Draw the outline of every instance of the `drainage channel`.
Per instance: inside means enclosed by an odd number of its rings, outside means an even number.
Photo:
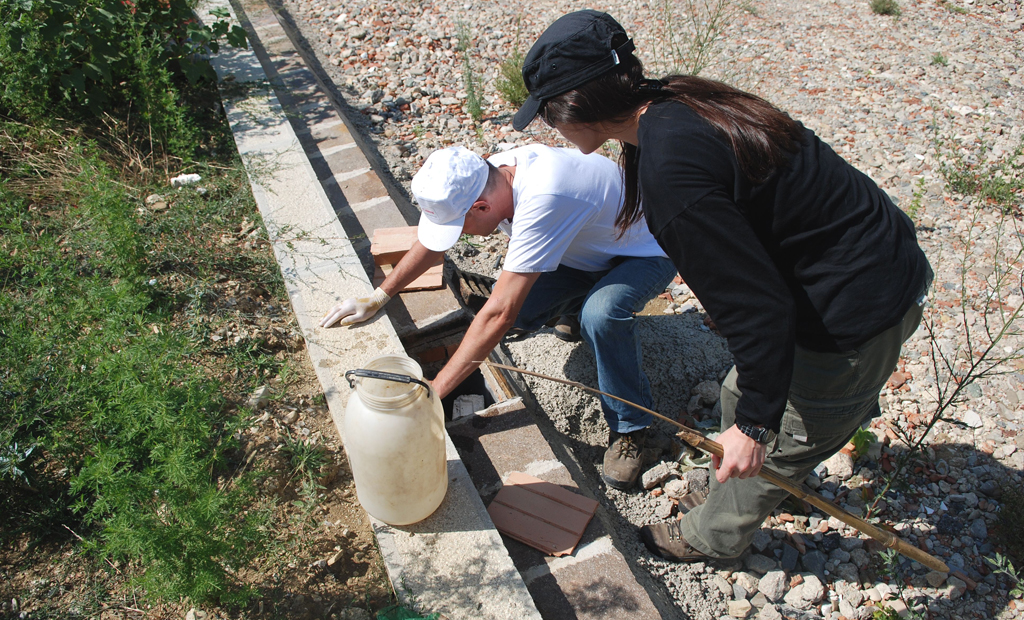
[[[253,52],[223,51],[213,59],[220,76],[225,107],[289,289],[289,293],[336,423],[342,419],[347,392],[338,380],[340,373],[381,353],[403,350],[422,364],[428,377],[434,376],[458,345],[475,312],[488,298],[492,280],[445,266],[446,289],[402,293],[386,307],[387,319],[353,330],[319,330],[314,323],[325,310],[343,297],[364,295],[371,286],[374,267],[368,244],[376,229],[411,225],[419,212],[382,174],[372,149],[345,115],[347,109],[290,20],[261,0],[233,0],[232,11],[249,34]],[[640,585],[630,565],[616,547],[608,514],[600,507],[573,553],[557,559],[497,533],[484,508],[512,472],[525,473],[589,497],[597,496],[570,452],[539,421],[545,418],[524,382],[484,367],[469,379],[445,403],[449,419],[452,399],[463,393],[484,395],[486,409],[448,423],[450,491],[438,514],[410,528],[396,528],[371,520],[398,598],[448,618],[657,618],[674,615],[656,587]],[[304,210],[301,233],[284,215],[292,210]],[[283,206],[296,183],[307,196]],[[303,160],[281,168],[282,150]],[[494,362],[513,363],[500,347],[490,356]],[[311,203],[319,203],[321,220],[309,222]],[[227,6],[227,0],[210,0],[200,11]]]

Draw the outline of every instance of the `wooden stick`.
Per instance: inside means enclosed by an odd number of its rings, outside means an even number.
[[[939,559],[897,537],[893,534],[874,525],[844,510],[803,486],[795,483],[781,474],[767,467],[762,467],[758,475],[800,499],[805,500],[825,513],[866,534],[884,545],[936,571],[948,573],[950,568]],[[723,448],[721,444],[706,438],[703,434],[659,413],[637,404],[580,383],[488,361],[482,361],[490,366],[522,374],[533,376],[568,385],[617,400],[650,414],[681,429],[677,436],[691,446],[721,458],[723,454]]]

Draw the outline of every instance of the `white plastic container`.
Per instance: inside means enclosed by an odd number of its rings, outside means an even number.
[[[346,377],[354,389],[348,401],[344,423],[345,443],[360,503],[371,516],[391,525],[408,525],[423,520],[435,511],[444,498],[448,484],[443,409],[436,393],[422,382],[422,370],[415,361],[403,355],[388,355],[372,359],[363,369],[346,372]],[[391,374],[392,380],[364,376],[374,374]]]

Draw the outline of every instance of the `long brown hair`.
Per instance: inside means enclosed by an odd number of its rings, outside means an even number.
[[[644,80],[642,62],[630,54],[624,56],[617,67],[577,88],[546,101],[538,114],[549,126],[578,123],[620,123],[630,120],[644,104],[671,99],[684,103],[729,139],[741,170],[753,183],[764,181],[775,171],[785,165],[788,152],[793,152],[801,138],[800,126],[784,112],[758,96],[741,91],[718,81],[687,75],[671,75],[660,81]],[[623,175],[625,195],[624,203],[616,218],[616,225],[621,233],[644,217],[640,208],[642,193],[639,183],[637,147],[622,141],[619,162]]]

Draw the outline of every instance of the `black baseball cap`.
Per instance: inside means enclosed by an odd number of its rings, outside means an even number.
[[[526,56],[522,71],[525,84],[530,94],[513,119],[513,127],[518,131],[525,129],[537,114],[544,101],[574,89],[606,72],[619,64],[621,55],[630,53],[636,48],[630,38],[614,48],[611,41],[618,35],[626,35],[625,30],[616,20],[606,13],[588,9],[570,13],[559,18],[545,30]]]

